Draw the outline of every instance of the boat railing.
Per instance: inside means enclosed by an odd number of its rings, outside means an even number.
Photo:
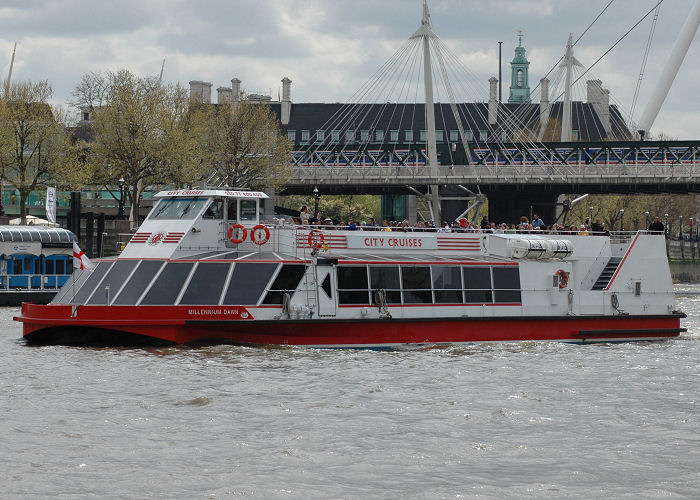
[[[0,276],[0,290],[10,291],[13,290],[58,290],[70,277],[70,275],[61,274],[57,275],[53,274],[5,274]]]

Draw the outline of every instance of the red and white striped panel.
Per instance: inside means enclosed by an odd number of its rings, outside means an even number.
[[[146,243],[152,233],[148,232],[136,232],[132,237],[130,241],[130,243]]]
[[[183,232],[168,232],[164,238],[163,237],[162,243],[177,243],[181,240],[185,233]]]
[[[342,235],[323,233],[323,241],[324,245],[328,245],[329,248],[342,249],[347,249],[347,239],[345,235]],[[296,244],[297,248],[312,248],[309,244],[309,233],[297,233],[296,240]],[[319,237],[315,234],[314,241],[319,241]]]
[[[482,249],[480,237],[445,237],[437,236],[437,242],[438,250],[456,250],[476,252],[480,252]]]

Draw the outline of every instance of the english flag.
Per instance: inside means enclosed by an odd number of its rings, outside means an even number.
[[[73,265],[74,269],[88,270],[91,271],[93,270],[95,266],[79,247],[77,243],[73,241]]]

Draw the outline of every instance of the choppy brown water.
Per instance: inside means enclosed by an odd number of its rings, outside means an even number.
[[[0,308],[0,498],[100,499],[105,498],[381,498],[699,498],[700,478],[700,287],[679,288],[678,307],[690,315],[684,324],[690,331],[679,339],[663,342],[584,346],[543,343],[496,344],[402,352],[243,348],[228,346],[147,350],[29,347],[21,340],[21,327],[10,320],[17,308]]]

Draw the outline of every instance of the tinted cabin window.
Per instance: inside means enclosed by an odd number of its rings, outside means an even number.
[[[204,262],[200,262],[195,271],[179,304],[188,305],[218,305],[222,290],[231,264],[229,263],[214,262],[208,263]]]
[[[498,303],[517,303],[521,302],[519,271],[518,267],[492,267],[494,286],[494,300]]]
[[[465,294],[465,303],[492,303],[492,294],[491,275],[489,267],[478,267],[464,266],[463,271]]]
[[[45,262],[45,274],[56,274],[55,267],[55,260],[53,259],[46,259]]]
[[[402,266],[401,270],[403,285],[403,299],[404,303],[432,303],[431,283],[430,274],[430,268],[427,266]]]
[[[257,204],[255,200],[240,200],[240,212],[239,221],[255,221],[257,216],[256,209]]]
[[[433,285],[436,303],[463,303],[462,290],[462,284],[460,267],[456,266],[432,266],[433,280]]]
[[[370,269],[371,290],[377,290],[382,289],[386,290],[386,301],[390,304],[401,304],[401,298],[399,276],[399,270],[398,266],[370,266],[369,271]]]
[[[83,274],[88,274],[88,277],[77,291],[74,298],[67,299],[67,302],[80,304],[85,302],[99,282],[104,276],[113,264],[112,262],[100,262],[92,272],[87,271],[83,271]]]
[[[274,263],[236,263],[233,272],[229,285],[223,300],[223,304],[228,305],[256,305],[278,265]]]
[[[193,263],[168,262],[141,302],[142,305],[173,305],[179,294],[181,289],[193,266]]]
[[[206,209],[203,214],[203,218],[208,219],[223,219],[223,200],[219,199],[214,199],[211,203]]]
[[[295,264],[284,264],[271,286],[263,302],[265,304],[282,304],[284,293],[288,292],[292,295],[298,286],[305,272],[306,266]]]
[[[370,304],[368,289],[367,269],[366,266],[337,266],[338,288],[338,296],[339,304]]]
[[[139,261],[126,260],[122,261],[118,259],[114,264],[96,291],[89,300],[88,304],[93,305],[107,304],[108,295],[110,300],[116,296],[126,279],[131,273]],[[109,291],[106,290],[109,286]]]
[[[149,215],[149,219],[183,219],[181,220],[193,219],[197,216],[207,202],[207,198],[187,198],[184,197],[180,198],[162,199],[154,208]]]
[[[122,290],[112,303],[116,305],[134,305],[152,280],[156,273],[163,266],[163,261],[141,261],[138,268],[133,274]]]

